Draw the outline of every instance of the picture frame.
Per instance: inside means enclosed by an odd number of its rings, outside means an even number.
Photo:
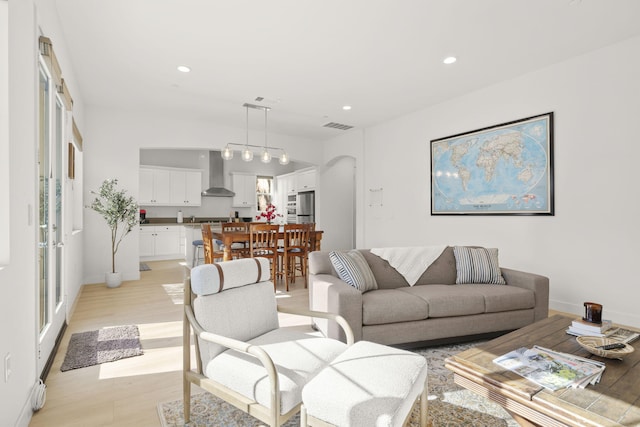
[[[553,157],[554,135],[554,112],[542,114],[495,125],[430,141],[431,167],[431,215],[554,215],[554,166]]]

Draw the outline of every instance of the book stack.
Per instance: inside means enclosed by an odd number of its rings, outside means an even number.
[[[625,343],[630,343],[640,338],[640,334],[639,332],[619,327],[613,327],[611,320],[605,320],[599,324],[587,322],[581,319],[575,319],[566,331],[567,334],[578,336],[589,336],[606,337],[613,340]]]
[[[572,321],[572,323],[567,330],[567,333],[572,335],[579,336],[590,336],[605,337],[607,332],[612,326],[612,320],[603,320],[602,323],[596,323],[588,322],[584,320],[579,318]]]

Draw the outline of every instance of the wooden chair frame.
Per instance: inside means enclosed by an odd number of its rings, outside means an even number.
[[[192,303],[195,297],[191,290],[191,280],[188,273],[184,285],[183,347],[183,389],[184,419],[185,425],[190,422],[191,384],[195,384],[210,393],[220,398],[272,427],[279,427],[300,410],[301,403],[286,414],[280,414],[280,392],[277,371],[271,358],[261,347],[206,331],[198,322],[192,308]],[[197,338],[252,355],[257,358],[264,367],[271,385],[271,398],[270,407],[266,407],[203,375],[203,369],[200,357],[200,351]],[[354,340],[353,332],[345,319],[341,316],[330,313],[277,307],[278,312],[310,317],[325,318],[337,322],[345,332],[347,339],[347,345],[353,344]],[[195,352],[197,363],[196,370],[191,370],[191,343],[192,329],[195,343]]]
[[[249,228],[250,238],[249,254],[251,258],[258,257],[263,257],[270,260],[271,274],[271,279],[274,285],[274,292],[276,289],[276,276],[278,252],[278,237],[279,225],[262,223],[251,223]]]
[[[310,233],[315,230],[315,224],[287,224],[283,226],[284,246],[281,251],[283,260],[282,267],[285,280],[285,288],[288,293],[289,289],[289,280],[292,279],[295,283],[295,274],[297,269],[296,264],[296,260],[300,260],[300,268],[301,274],[305,282],[305,289],[307,286],[307,274],[308,254],[310,250]]]
[[[250,224],[245,222],[227,222],[221,224],[221,231],[224,232],[234,232],[232,231],[248,232]],[[249,242],[244,242],[242,247],[232,247],[230,248],[232,256],[234,259],[240,258],[249,257],[250,255],[248,246]]]
[[[214,263],[216,259],[222,260],[224,255],[223,251],[215,251],[213,244],[213,240],[212,235],[210,224],[206,223],[202,223],[201,228],[203,241],[204,259],[204,264],[210,264]]]

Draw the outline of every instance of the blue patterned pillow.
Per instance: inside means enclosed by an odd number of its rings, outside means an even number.
[[[456,284],[494,284],[505,285],[506,283],[501,273],[498,260],[498,248],[475,248],[459,246],[455,246],[454,251],[457,273]]]
[[[347,252],[341,252],[333,251],[329,253],[329,258],[340,279],[364,293],[370,290],[377,289],[377,282],[367,262],[362,254],[356,250],[352,250]]]

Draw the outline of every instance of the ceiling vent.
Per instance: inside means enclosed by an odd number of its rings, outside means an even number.
[[[334,122],[329,122],[322,126],[324,127],[342,130],[348,130],[354,127],[352,126]]]

